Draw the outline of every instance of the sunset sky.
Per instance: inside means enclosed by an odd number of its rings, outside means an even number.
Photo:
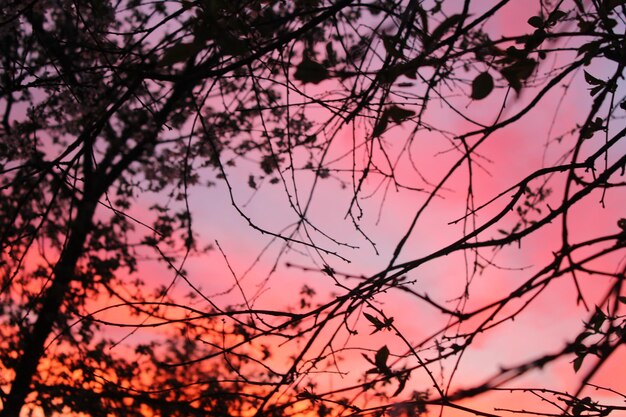
[[[580,334],[615,282],[615,276],[626,267],[625,251],[616,251],[584,265],[595,270],[560,275],[518,297],[509,295],[537,274],[539,282],[552,272],[538,273],[554,260],[563,243],[562,215],[514,244],[437,254],[492,219],[509,204],[519,182],[540,169],[568,163],[572,149],[593,103],[584,71],[600,80],[609,79],[617,63],[605,58],[573,71],[520,119],[494,132],[478,147],[469,166],[466,160],[447,178],[449,171],[482,136],[470,133],[508,118],[527,107],[554,74],[576,60],[580,37],[543,44],[550,53],[518,94],[490,63],[473,61],[464,69],[461,61],[452,63],[451,82],[436,86],[417,128],[415,115],[422,110],[419,100],[433,71],[431,66],[420,67],[417,81],[401,75],[386,97],[385,108],[396,105],[412,113],[376,136],[382,114],[368,110],[341,126],[328,109],[312,102],[304,111],[313,121],[319,153],[312,158],[329,175],[319,175],[308,165],[308,149],[298,148],[278,171],[261,177],[260,152],[237,156],[225,150],[222,163],[227,183],[214,166],[202,168],[201,157],[191,158],[190,167],[200,180],[189,188],[187,202],[136,186],[134,203],[124,214],[137,220],[132,237],[138,239],[151,233],[147,226],[155,219],[154,203],[179,208],[188,203],[198,244],[211,250],[175,258],[173,266],[184,271],[182,275],[163,262],[161,252],[137,243],[141,266],[135,275],[123,276],[119,281],[141,278],[152,291],[165,287],[173,305],[161,308],[172,318],[181,319],[202,312],[223,314],[206,326],[228,328],[249,319],[265,330],[288,320],[271,314],[226,314],[241,310],[303,313],[346,296],[350,291],[402,271],[403,282],[352,295],[307,348],[307,342],[330,308],[302,322],[313,329],[301,337],[284,337],[295,329],[255,339],[251,346],[267,345],[271,354],[258,362],[286,374],[295,356],[309,348],[296,370],[302,373],[276,391],[269,404],[278,403],[306,389],[320,395],[371,380],[376,372],[367,373],[386,346],[391,370],[416,367],[401,394],[391,400],[373,395],[379,389],[391,395],[399,385],[397,379],[364,395],[356,388],[337,395],[364,407],[412,400],[412,393],[428,391],[430,398],[439,397],[434,382],[448,395],[508,377],[507,371],[561,351]],[[460,405],[506,417],[520,410],[559,415],[563,399],[547,392],[530,391],[538,388],[573,394],[599,358],[589,354],[576,373],[571,352],[539,369],[533,369],[487,393],[459,401]],[[226,346],[235,339],[181,332],[185,325],[159,327],[156,315],[130,315],[131,309],[103,293],[86,304],[88,312],[104,323],[100,337],[110,341],[113,353],[133,363],[136,345],[156,341],[162,347],[167,339],[201,341],[207,346]],[[602,192],[597,189],[570,208],[566,222],[570,245],[620,232],[617,221],[626,216],[626,194],[620,185]],[[300,101],[341,99],[352,79],[331,77],[318,83],[300,83],[291,67],[287,81],[262,73],[257,87],[284,86],[283,100]],[[562,204],[569,172],[557,172],[529,182],[529,191],[515,205],[528,210],[526,228]],[[517,36],[534,31],[528,21],[545,1],[514,0],[497,12],[481,29],[493,39]],[[620,406],[626,405],[626,349],[621,345],[589,383],[599,386],[593,399]],[[577,161],[583,161],[625,127],[623,111],[603,130],[584,141]],[[522,220],[514,209],[468,243],[505,237]],[[496,86],[486,99],[472,100],[472,80],[484,71],[496,78]],[[572,19],[558,23],[555,29],[577,32],[574,1],[559,2]],[[573,251],[572,263],[616,243],[608,241]],[[386,46],[377,38],[370,52],[372,69],[384,61]],[[43,245],[27,258],[27,269],[48,261],[40,253],[59,253]],[[626,143],[623,139],[606,154],[607,166],[626,155]],[[473,414],[434,405],[427,415],[455,417]],[[112,217],[107,194],[95,215],[104,221]],[[447,1],[442,4],[446,17],[459,13],[462,2]],[[493,2],[474,2],[468,16],[480,16]],[[597,174],[587,171],[569,193],[576,193]],[[367,14],[357,30],[370,31],[378,19]],[[491,306],[462,322],[441,310],[467,314]],[[305,224],[294,229],[300,218],[294,207],[307,207]],[[232,365],[219,356],[210,358],[220,371]],[[306,399],[299,398],[292,409],[307,414]],[[371,317],[388,320],[386,329],[376,329]],[[192,117],[181,129],[201,131]],[[626,91],[619,83],[614,101],[622,100]],[[201,103],[220,108],[220,96]],[[48,352],[67,347],[49,340]],[[54,154],[61,145],[46,143],[46,151]],[[301,46],[295,46],[295,61],[303,60]],[[546,195],[535,201],[532,193],[542,188]],[[623,181],[623,171],[610,177],[613,182]],[[620,21],[615,32],[623,33],[625,22]],[[272,233],[298,241],[289,244]],[[461,350],[457,344],[470,340],[472,344]],[[492,304],[508,298],[500,310]],[[586,387],[581,397],[591,394],[594,387]],[[416,267],[411,263],[434,256]],[[380,173],[393,173],[394,182]],[[359,183],[367,166],[368,177]],[[456,354],[440,359],[458,347]],[[606,103],[598,114],[607,114]],[[173,138],[177,131],[164,133]]]
[[[190,201],[196,227],[204,244],[219,242],[247,297],[254,297],[254,307],[275,309],[298,301],[301,287],[305,284],[318,292],[314,300],[324,301],[341,291],[328,275],[286,267],[286,263],[319,270],[324,266],[319,256],[303,256],[299,249],[282,252],[284,244],[249,228],[247,221],[233,209],[223,182],[212,188],[193,190]],[[565,276],[550,284],[523,313],[498,328],[478,336],[462,358],[451,387],[472,386],[498,373],[500,367],[509,367],[562,349],[580,330],[609,287],[610,278],[580,275],[580,281],[590,313],[577,299],[572,277]],[[336,250],[352,262],[348,263],[328,255],[323,258],[337,271],[369,277],[387,267],[393,252],[427,193],[393,189],[373,175],[365,184],[367,198],[359,200],[365,214],[359,224],[376,245],[377,253],[345,217],[353,195],[334,178],[319,181],[312,202],[309,219],[324,232],[359,249],[342,248],[317,235],[316,242],[322,247]],[[482,204],[537,169],[554,163],[568,145],[553,143],[554,138],[571,130],[584,117],[592,101],[581,69],[567,79],[568,89],[557,88],[520,121],[494,134],[482,148],[472,179],[476,206]],[[473,277],[465,307],[466,312],[506,295],[553,259],[552,252],[559,249],[561,224],[556,222],[522,241],[520,247],[507,246],[496,253],[490,249],[480,252],[500,266]],[[462,224],[449,224],[464,215],[467,192],[467,171],[463,168],[446,184],[446,188],[429,206],[409,238],[397,263],[423,257],[460,238]],[[255,165],[245,166],[245,161],[227,170],[236,201],[257,226],[276,231],[290,226],[295,219],[280,185],[264,184],[258,192],[247,186],[248,173]],[[412,288],[451,308],[457,308],[466,283],[464,255],[457,253],[428,263],[409,273]],[[376,303],[410,342],[417,343],[439,330],[448,318],[408,294],[392,290],[378,297]],[[626,194],[618,192],[608,195],[605,209],[600,206],[598,193],[572,209],[569,222],[573,242],[614,230],[626,204]],[[245,302],[219,249],[205,256],[188,260],[185,266],[191,280],[212,295],[232,290],[213,299],[221,306]],[[437,183],[460,154],[450,148],[454,142],[439,133],[421,131],[411,148],[419,171],[432,183]],[[571,354],[542,370],[532,372],[504,387],[542,387],[559,390],[574,390],[594,359],[589,358],[578,373],[574,373]],[[536,13],[526,1],[515,1],[485,27],[491,35],[514,35],[528,30],[527,19]],[[482,102],[472,102],[467,91],[450,91],[450,100],[472,118],[483,123],[492,123],[508,91],[503,87]],[[467,403],[488,411],[499,408],[559,411],[530,393],[489,394]],[[406,354],[406,345],[387,330],[369,336],[370,323],[354,314],[350,321],[358,322],[359,335],[344,339],[348,345],[371,349],[372,354],[386,344],[393,354]],[[361,142],[367,130],[361,121],[334,137],[327,160],[338,158],[335,169],[350,169],[352,139]],[[319,377],[320,392],[358,380],[368,365],[360,353],[347,351],[339,368],[347,374],[342,378],[330,375]],[[433,106],[428,112],[428,122],[454,136],[476,128],[444,107]],[[619,350],[592,382],[626,392],[624,351]],[[396,172],[399,183],[425,188],[423,179],[412,169],[407,158],[401,159]],[[412,126],[408,124],[392,128],[382,136],[389,149],[399,152]],[[526,105],[535,92],[531,88],[515,98],[512,92],[506,102],[505,116]],[[624,266],[623,254],[599,260],[595,267],[612,272]],[[506,195],[479,213],[475,222],[485,221],[509,201]],[[428,389],[431,384],[423,372],[411,377],[406,391]],[[559,173],[550,179],[553,205],[561,198],[564,175]],[[455,360],[446,361],[443,371],[433,366],[432,373],[447,384]],[[312,179],[306,171],[300,178],[298,192],[306,198]],[[615,65],[585,67],[597,77],[610,74]],[[289,343],[276,348],[275,358],[287,357],[298,347]],[[512,228],[517,218],[513,212],[491,230]],[[166,283],[172,277],[155,266],[151,274],[157,281]],[[317,92],[333,89],[332,80],[310,88]],[[604,138],[594,137],[583,152],[593,151]],[[351,187],[349,174],[334,173]],[[623,126],[623,118],[614,122],[616,131]],[[429,349],[423,356],[431,359],[436,353]],[[575,58],[571,54],[558,58],[562,61]],[[187,291],[185,284],[179,281],[178,290]],[[607,398],[619,403],[619,399],[605,393]],[[344,284],[351,286],[356,280],[346,279]],[[278,268],[269,275],[275,262]],[[558,65],[546,61],[543,66]],[[443,415],[457,415],[449,410]],[[522,303],[512,302],[513,309]]]

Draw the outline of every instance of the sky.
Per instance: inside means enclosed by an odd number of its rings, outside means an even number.
[[[359,224],[376,245],[376,250],[363,238],[346,217],[352,194],[332,178],[320,181],[311,206],[310,220],[331,237],[358,247],[354,249],[341,248],[317,234],[316,241],[321,247],[332,248],[350,260],[350,264],[331,256],[302,255],[301,250],[283,250],[284,244],[249,228],[246,220],[233,209],[224,184],[190,195],[195,225],[205,243],[218,243],[223,252],[214,249],[206,256],[186,261],[190,279],[212,294],[222,293],[236,284],[225,260],[230,264],[248,298],[253,296],[256,308],[278,308],[297,300],[303,284],[314,289],[320,302],[341,293],[330,276],[284,265],[289,263],[319,270],[325,261],[338,272],[370,276],[385,268],[420,205],[429,194],[390,188],[387,195],[374,175],[365,184],[367,198],[360,199],[365,214]],[[472,387],[501,370],[558,350],[581,330],[592,313],[576,300],[574,281],[566,276],[552,282],[522,313],[493,330],[477,336],[460,360],[451,387]],[[478,206],[541,167],[555,163],[567,145],[549,142],[572,127],[572,121],[582,120],[591,102],[582,70],[567,79],[570,89],[556,89],[519,122],[497,132],[482,149],[472,177],[475,202]],[[519,247],[506,247],[498,251],[486,250],[480,253],[499,265],[473,277],[465,304],[466,312],[506,295],[553,258],[553,252],[559,250],[561,224],[552,224],[522,241]],[[468,175],[464,168],[449,181],[439,197],[435,198],[409,237],[397,263],[424,257],[459,238],[462,224],[449,224],[464,215]],[[274,230],[290,226],[294,218],[281,187],[265,185],[258,192],[246,187],[248,167],[227,168],[236,201],[258,226]],[[467,284],[463,254],[453,254],[426,264],[409,273],[410,287],[449,307],[456,308]],[[376,298],[374,305],[394,320],[394,325],[410,343],[417,344],[438,330],[448,319],[407,293],[392,290]],[[605,207],[601,207],[597,193],[571,210],[570,221],[572,242],[613,230],[626,205],[626,195],[620,191],[608,194]],[[418,133],[411,148],[420,172],[432,183],[437,183],[460,154],[450,148],[453,142],[434,132]],[[593,362],[590,357],[576,374],[571,354],[542,369],[534,371],[505,386],[509,388],[541,387],[572,392]],[[498,392],[467,401],[463,404],[507,415],[506,409],[530,407],[536,411],[557,412],[552,405],[527,392]],[[371,356],[385,344],[396,355],[407,353],[406,344],[391,332],[384,331],[369,335],[370,324],[356,313],[350,319],[361,331],[355,336],[342,335],[346,345],[368,348]],[[485,28],[491,34],[513,35],[529,29],[526,20],[535,14],[525,1],[516,1]],[[481,103],[471,101],[468,91],[455,91],[451,99],[469,116],[484,123],[492,122],[507,91],[501,88]],[[360,379],[369,365],[359,352],[346,351],[339,368],[347,374],[341,378],[329,375],[319,377],[321,387],[335,388]],[[626,392],[624,351],[620,349],[592,382]],[[441,106],[428,111],[428,121],[440,128],[460,135],[476,128]],[[602,299],[611,281],[603,277],[580,274],[580,284],[590,309]],[[387,131],[382,137],[391,152],[399,152],[411,128],[403,124]],[[399,182],[428,188],[404,157],[397,169]],[[354,132],[345,128],[329,149],[330,161],[350,149]],[[511,114],[528,102],[536,91],[531,88],[516,98],[508,97],[504,115]],[[425,373],[417,373],[409,380],[407,392],[427,389],[432,385]],[[600,260],[595,266],[611,272],[624,265],[623,254]],[[479,213],[475,219],[479,224],[501,209],[509,197],[505,196]],[[551,178],[552,194],[546,202],[556,204],[562,195],[563,174]],[[455,361],[446,361],[444,369],[430,367],[435,379],[448,383]],[[237,289],[215,298],[220,305],[244,302],[243,294]],[[594,65],[585,69],[599,77],[610,73],[614,67]],[[492,230],[512,228],[518,218],[509,214]],[[277,357],[286,357],[299,347],[288,344],[276,348]],[[312,179],[302,173],[299,192],[304,197]],[[591,152],[603,139],[595,136],[582,151]],[[345,158],[336,163],[335,168],[348,168],[352,160]],[[357,141],[366,131],[363,125],[355,125]],[[522,306],[522,301],[510,303],[509,312]],[[422,354],[429,358],[437,354],[431,349]],[[470,321],[461,328],[471,328],[477,321]],[[344,284],[351,286],[358,281],[347,279]],[[599,395],[620,402],[605,392]],[[376,314],[371,307],[361,311]],[[412,358],[398,363],[414,363]],[[458,415],[451,410],[442,415]],[[330,88],[323,82],[319,89]]]
[[[303,286],[314,289],[313,304],[330,301],[387,267],[419,208],[427,201],[432,185],[438,183],[460,156],[458,136],[477,128],[438,101],[432,102],[424,118],[436,129],[419,131],[410,142],[410,158],[404,147],[414,125],[408,122],[390,128],[379,139],[393,160],[400,157],[395,173],[398,183],[420,190],[397,189],[374,172],[364,182],[358,202],[364,213],[356,228],[347,213],[359,213],[352,204],[351,154],[352,144],[365,142],[374,122],[360,120],[328,138],[331,177],[316,181],[308,218],[326,236],[310,229],[316,245],[338,255],[322,254],[302,245],[285,246],[284,242],[255,230],[233,206],[226,183],[218,180],[213,187],[191,187],[189,204],[200,245],[212,245],[212,251],[185,259],[186,279],[221,308],[246,303],[257,309],[281,310],[299,303]],[[566,79],[569,89],[557,88],[519,121],[494,133],[479,150],[469,175],[466,164],[454,174],[424,211],[405,243],[394,265],[426,257],[462,237],[466,212],[468,184],[471,179],[474,203],[477,208],[539,168],[554,165],[572,142],[554,140],[583,120],[592,102],[582,69]],[[578,274],[586,305],[578,301],[574,279],[567,275],[554,280],[524,308],[527,298],[512,300],[497,317],[523,310],[496,328],[477,334],[468,349],[452,358],[414,372],[399,400],[407,399],[412,391],[433,391],[431,377],[450,391],[475,386],[506,369],[560,350],[580,332],[613,281],[598,274]],[[315,376],[319,393],[359,382],[370,365],[363,354],[371,358],[385,345],[389,350],[391,366],[416,366],[418,361],[406,345],[417,346],[420,359],[436,359],[438,352],[432,341],[422,350],[421,343],[438,334],[437,340],[449,348],[452,336],[474,329],[487,314],[451,326],[443,333],[437,333],[450,323],[450,318],[406,290],[391,289],[378,294],[351,313],[346,322],[359,332],[350,336],[337,319],[321,334],[308,357],[325,352],[323,342],[339,329],[333,345],[344,359],[335,367],[342,375],[327,372]],[[481,265],[495,264],[469,278],[473,253],[456,252],[421,265],[406,274],[407,288],[429,298],[447,308],[469,312],[506,296],[549,262],[560,248],[561,223],[557,220],[519,242],[496,250],[480,249]],[[529,392],[515,391],[519,388],[538,387],[572,392],[595,361],[590,356],[575,373],[572,354],[503,386],[509,389],[462,401],[463,405],[508,416],[506,409],[531,408],[536,411],[558,412],[552,404]],[[249,171],[258,170],[258,161],[241,159],[236,166],[225,168],[237,207],[259,227],[276,232],[292,230],[296,217],[281,185],[262,184],[258,191],[248,186]],[[626,194],[618,189],[609,191],[603,208],[600,194],[596,192],[571,209],[569,220],[571,243],[617,231],[616,221],[625,214]],[[470,118],[485,124],[492,123],[504,103],[503,118],[527,105],[538,90],[531,86],[518,96],[503,86],[481,101],[472,100],[468,83],[447,93],[446,99]],[[534,15],[537,2],[513,1],[483,28],[494,38],[529,32],[528,18]],[[160,262],[144,261],[139,275],[153,287],[175,283],[170,294],[182,300],[192,287]],[[591,382],[626,393],[626,353],[621,346]],[[160,336],[159,329],[131,329],[107,327],[107,337],[120,342],[120,350]],[[274,355],[267,362],[286,371],[290,356],[302,350],[302,342],[269,340]],[[544,213],[561,200],[565,175],[559,173],[550,178],[551,194],[539,205]],[[469,218],[481,225],[510,202],[510,191]],[[594,267],[612,273],[626,265],[624,254],[618,252],[594,262]],[[299,199],[307,200],[315,176],[304,170],[295,173]],[[160,196],[144,193],[128,214],[140,219]],[[510,230],[519,219],[512,211],[480,238],[499,238],[498,229]],[[380,317],[382,313],[393,320],[394,330],[375,331],[364,313]],[[598,78],[607,77],[614,69],[613,63],[584,68]],[[112,309],[99,314],[99,318],[128,321],[126,309]],[[332,80],[306,87],[308,93],[322,94],[333,89]],[[583,156],[592,153],[605,139],[597,134],[583,146]],[[576,55],[564,53],[558,61],[543,62],[540,70],[559,66]],[[601,390],[597,396],[620,405],[624,399]],[[456,411],[432,408],[429,415],[457,416]],[[624,142],[612,150],[611,161],[626,153]],[[363,167],[364,147],[358,147],[354,164]],[[612,121],[611,133],[624,128],[623,117]],[[393,97],[400,105],[417,110],[413,102]],[[320,272],[326,264],[335,271],[336,278]],[[327,117],[322,109],[311,109],[312,117]],[[384,166],[385,160],[377,150],[373,161]],[[482,68],[474,68],[467,79]],[[198,300],[197,308],[208,307]],[[103,307],[96,301],[92,309]],[[286,188],[293,187],[288,177]]]

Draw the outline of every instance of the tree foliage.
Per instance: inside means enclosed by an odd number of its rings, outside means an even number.
[[[7,0],[0,5],[0,122],[1,218],[0,397],[3,417],[30,411],[39,415],[290,415],[312,413],[320,416],[470,414],[487,416],[535,412],[550,415],[606,415],[625,410],[618,386],[597,386],[595,378],[618,357],[624,338],[626,221],[615,210],[623,210],[625,147],[623,68],[626,64],[626,2],[620,0],[522,1],[530,16],[504,20],[520,1],[316,0],[276,1]],[[259,240],[276,249],[266,281],[285,270],[311,280],[289,306],[261,307],[264,287],[254,296],[228,264],[243,301],[224,304],[185,268],[190,258],[217,252],[228,262],[229,255],[196,226],[200,215],[219,225],[221,212],[199,213],[190,201],[193,194],[222,193]],[[574,301],[584,316],[557,346],[541,346],[531,355],[521,355],[482,379],[463,378],[482,342],[531,312],[543,297],[557,297],[565,284],[574,289]],[[577,376],[575,388],[530,385],[525,378],[564,364]],[[502,167],[489,158],[503,141],[509,154],[534,152],[522,169]],[[439,276],[449,291],[423,283],[432,265],[457,264],[462,276]],[[540,137],[518,137],[519,145],[505,139],[548,114],[554,121]],[[485,406],[480,399],[506,395],[536,399],[525,406]],[[394,243],[372,231],[390,208],[395,218]],[[265,214],[248,208],[244,195],[259,199],[280,194],[280,208],[265,204]],[[407,297],[418,306],[412,313],[394,311],[392,297]],[[149,277],[155,260],[171,272],[163,281]],[[419,321],[425,333],[416,335],[405,328],[408,321]],[[529,266],[508,267],[510,259],[531,259]],[[327,219],[339,213],[344,222],[338,230]],[[573,304],[566,290],[554,303]],[[564,118],[561,109],[574,101],[574,110]],[[414,206],[397,210],[398,198]],[[281,223],[263,220],[275,211]],[[408,320],[407,314],[424,314],[424,320]]]

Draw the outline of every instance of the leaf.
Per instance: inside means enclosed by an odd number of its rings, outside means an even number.
[[[584,405],[579,402],[572,407],[572,415],[575,417],[581,416],[583,412],[586,408]]]
[[[378,77],[381,83],[386,84],[391,84],[403,73],[403,69],[402,65],[393,65],[387,66],[382,68],[378,73]]]
[[[573,368],[575,372],[578,372],[584,360],[585,356],[586,355],[579,355],[573,362]]]
[[[301,399],[315,400],[319,399],[319,396],[316,395],[309,391],[305,389],[305,390],[301,392],[296,395],[296,398]]]
[[[385,325],[380,319],[365,312],[363,314],[366,319],[373,325],[375,329],[374,330],[371,334],[373,334],[385,328]]]
[[[361,353],[362,357],[369,363],[373,365],[374,365],[374,364],[373,360],[366,355],[367,354]]]
[[[409,379],[410,373],[406,372],[408,373],[404,373],[397,375],[397,379],[399,384],[397,389],[396,389],[392,395],[392,397],[394,397],[400,394],[404,389],[406,385],[407,380]]]
[[[420,67],[427,66],[437,67],[440,63],[436,58],[425,58],[421,56],[410,60],[393,65],[385,66],[379,70],[378,75],[380,82],[386,84],[392,84],[401,74],[413,80],[417,79],[417,71]]]
[[[279,168],[279,162],[274,155],[264,155],[260,163],[261,168],[265,174],[271,174],[274,170]]]
[[[581,344],[582,341],[588,337],[592,335],[592,333],[588,332],[583,332],[577,336],[576,341],[577,344]]]
[[[588,139],[592,137],[595,132],[600,130],[604,130],[603,119],[596,117],[597,118],[591,121],[581,129],[581,139]]]
[[[390,352],[386,345],[385,345],[377,351],[375,355],[375,364],[381,371],[385,372],[390,371],[389,366],[388,368],[387,362]]]
[[[521,82],[514,72],[507,70],[507,68],[504,68],[501,72],[504,77],[508,82],[510,87],[513,88],[518,94],[521,90],[521,86],[522,88]]]
[[[248,182],[249,187],[253,189],[257,189],[257,185],[255,179],[253,175],[249,175]]]
[[[589,326],[592,329],[597,332],[598,332],[604,323],[606,321],[607,317],[603,311],[597,306],[595,312],[590,321]]]
[[[330,176],[330,172],[328,168],[320,167],[316,172],[317,176],[322,179],[325,179],[329,177]]]
[[[518,76],[521,80],[525,80],[531,76],[537,64],[536,60],[530,59],[521,60],[512,66],[512,67]]]
[[[591,85],[602,85],[606,84],[601,80],[594,77],[585,70],[584,71],[584,76],[587,83]]]
[[[605,7],[609,10],[607,11],[611,11],[615,8],[619,6],[626,5],[626,0],[608,0],[605,5]]]
[[[223,35],[216,38],[216,43],[219,45],[221,52],[227,55],[238,56],[245,54],[249,50],[249,44],[244,40],[238,38],[227,33]]]
[[[542,44],[546,38],[547,34],[544,29],[540,28],[536,29],[532,35],[528,36],[525,42],[525,51],[529,51],[533,50]]]
[[[392,105],[385,110],[389,118],[393,121],[398,124],[402,123],[403,121],[415,115],[415,112],[411,110],[402,108],[396,105]]]
[[[544,24],[543,19],[539,16],[532,16],[532,17],[528,19],[527,23],[532,26],[536,28],[540,28],[543,27]]]
[[[581,18],[579,18],[578,22],[578,26],[581,32],[584,33],[590,32],[593,30],[595,26],[593,22],[587,21]]]
[[[383,42],[384,47],[386,51],[387,55],[397,58],[403,58],[402,48],[398,48],[396,43],[393,38],[387,35],[380,35]]]
[[[385,111],[375,125],[372,133],[372,137],[375,138],[381,136],[387,128],[389,120],[389,114]]]
[[[590,89],[590,94],[592,97],[599,93],[604,87],[602,86],[597,86]]]
[[[321,64],[308,58],[309,57],[304,57],[301,63],[298,65],[294,74],[294,78],[300,81],[304,84],[311,83],[318,84],[324,80],[329,78],[329,74],[327,69]]]
[[[325,47],[326,51],[326,55],[328,62],[332,65],[336,65],[337,63],[337,55],[333,47],[333,43],[331,42],[327,42]]]
[[[619,302],[623,304],[626,304],[626,296],[619,296],[618,299]]]
[[[483,72],[474,79],[472,83],[472,87],[471,98],[475,100],[481,100],[487,97],[492,91],[494,87],[494,82],[492,76],[487,72]]]
[[[619,227],[623,230],[621,231],[626,231],[626,218],[620,218],[617,222],[618,227]],[[621,103],[624,104],[625,102]]]
[[[522,60],[526,59],[528,54],[526,51],[519,49],[514,46],[509,46],[506,50],[506,55],[517,60]]]
[[[184,43],[180,42],[164,50],[164,52],[159,65],[164,66],[168,66],[177,63],[185,61],[195,54],[202,50],[203,46],[201,44],[194,42],[188,43]]]
[[[333,268],[326,264],[325,264],[323,268],[322,267],[322,272],[329,276],[333,278],[335,277],[335,272]]]
[[[534,59],[525,58],[518,61],[513,64],[502,69],[501,72],[510,85],[515,91],[519,93],[522,86],[521,81],[529,78],[532,74],[537,63]]]
[[[620,64],[625,61],[624,56],[620,49],[613,47],[614,48],[609,48],[604,50],[603,52],[604,56],[605,57],[611,60]]]
[[[567,16],[567,12],[565,12],[559,9],[555,9],[555,10],[551,12],[548,18],[548,22],[552,25],[556,24],[557,22]]]
[[[451,16],[446,19],[436,28],[433,31],[430,38],[430,42],[439,40],[441,38],[451,29],[462,21],[463,15],[461,14],[456,14]]]
[[[605,29],[610,30],[614,28],[619,23],[614,19],[608,18],[606,19],[602,19],[601,22],[602,25]]]

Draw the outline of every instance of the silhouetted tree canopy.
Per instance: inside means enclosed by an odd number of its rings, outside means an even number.
[[[4,0],[0,5],[0,246],[0,417],[29,415],[148,416],[326,416],[513,415],[608,416],[626,411],[624,384],[600,385],[596,379],[610,368],[622,366],[626,327],[624,173],[626,167],[624,67],[626,63],[626,1],[622,0],[368,0],[156,0]],[[264,248],[249,261],[270,265],[255,290],[230,263],[238,248],[223,249],[200,224],[220,225],[225,214],[214,208],[219,194]],[[557,331],[559,320],[537,306],[546,300],[578,311],[556,345],[542,340],[543,330],[520,335],[516,324],[538,313],[548,334]],[[210,291],[215,258],[228,265],[232,287],[219,295]],[[566,385],[532,378],[557,368],[573,374]],[[479,358],[493,334],[503,358]],[[187,271],[189,261],[210,255],[203,276]],[[289,275],[307,283],[292,295],[279,281]],[[513,337],[524,337],[535,350],[522,351]],[[263,302],[274,291],[285,304]],[[192,197],[206,195],[201,205]]]

